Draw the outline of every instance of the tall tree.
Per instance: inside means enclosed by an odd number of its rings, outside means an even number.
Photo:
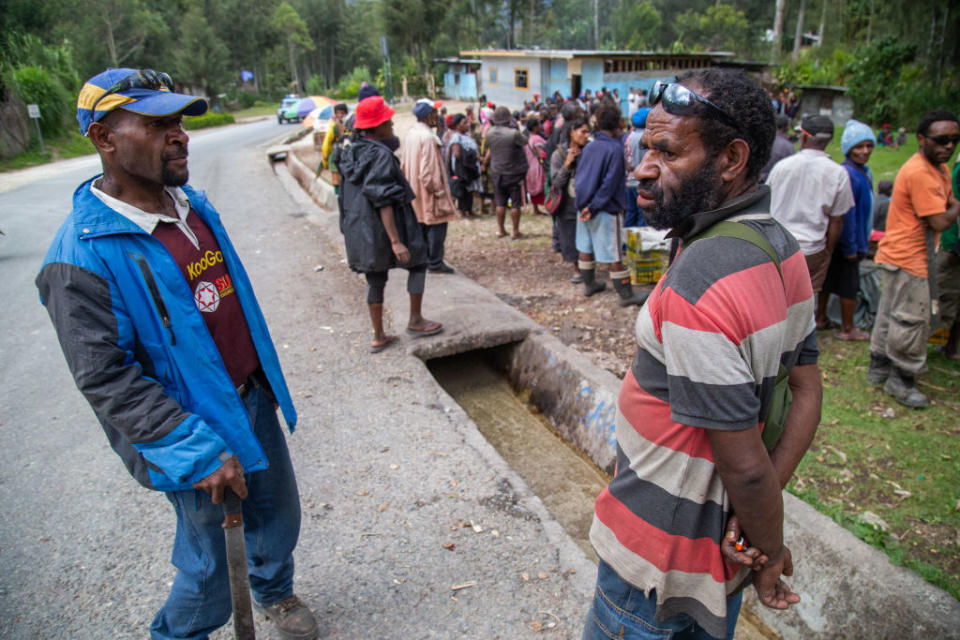
[[[180,41],[179,46],[174,55],[175,68],[179,79],[196,87],[201,87],[209,98],[215,98],[222,88],[226,86],[230,78],[229,58],[230,54],[226,46],[207,21],[204,8],[198,4],[190,6],[181,19],[179,31]]]
[[[779,60],[782,50],[783,32],[784,26],[785,0],[776,0],[775,14],[773,28],[773,35],[771,51],[771,59],[775,61]]]
[[[653,48],[662,24],[662,19],[660,13],[649,0],[638,2],[631,0],[621,0],[613,16],[612,24],[613,30],[613,40],[611,48],[618,49],[640,50]]]
[[[806,0],[800,0],[800,6],[798,11],[798,15],[796,27],[792,56],[794,63],[798,59],[803,39],[805,12]]]
[[[299,75],[297,65],[297,55],[299,49],[313,50],[314,44],[303,20],[293,7],[285,0],[276,7],[271,20],[271,25],[282,37],[286,46],[291,77],[291,85],[301,92],[305,89]]]

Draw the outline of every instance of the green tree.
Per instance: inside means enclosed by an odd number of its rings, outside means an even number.
[[[313,50],[314,44],[305,23],[298,13],[288,2],[284,0],[276,8],[271,19],[271,26],[280,34],[287,49],[291,83],[298,91],[303,91],[303,87],[299,77],[297,66],[297,55],[299,49]]]
[[[662,25],[662,21],[660,13],[649,0],[637,3],[630,0],[621,0],[614,15],[613,24],[613,48],[620,48],[634,50],[642,50],[652,48],[655,44]]]
[[[164,35],[169,31],[168,22],[164,20],[160,13],[141,0],[86,0],[78,3],[78,8],[82,8],[92,24],[96,42],[105,47],[110,66],[119,67],[137,59],[148,39],[153,36]]]
[[[703,13],[688,11],[677,17],[678,40],[688,48],[704,48],[708,50],[743,52],[751,47],[750,36],[750,25],[743,12],[729,5],[717,4],[707,8]]]
[[[849,69],[847,83],[850,88],[849,95],[853,100],[857,116],[869,122],[881,122],[894,120],[897,114],[897,104],[901,96],[896,89],[903,66],[915,57],[916,45],[901,42],[889,35],[873,42],[870,46],[863,46],[857,49]]]
[[[197,87],[202,87],[208,97],[215,98],[220,91],[226,88],[230,78],[229,59],[229,51],[221,39],[208,23],[202,5],[191,5],[181,19],[179,31],[180,39],[179,45],[174,55],[174,66],[179,80]]]

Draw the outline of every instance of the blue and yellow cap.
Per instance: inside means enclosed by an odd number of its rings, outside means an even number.
[[[181,113],[192,116],[203,115],[209,106],[203,97],[180,94],[172,92],[172,82],[167,74],[159,74],[150,70],[140,70],[129,68],[110,68],[85,82],[78,96],[77,117],[81,134],[86,135],[90,125],[101,119],[112,110],[120,108],[140,115],[161,117]]]

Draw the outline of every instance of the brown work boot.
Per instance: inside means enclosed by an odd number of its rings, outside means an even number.
[[[318,627],[313,614],[307,606],[294,594],[289,597],[269,606],[264,606],[254,601],[254,605],[257,610],[274,623],[284,638],[291,640],[315,640],[318,636]]]

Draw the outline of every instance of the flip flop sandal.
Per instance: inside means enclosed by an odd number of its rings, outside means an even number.
[[[436,335],[443,330],[442,324],[435,322],[422,329],[406,328],[406,333],[414,337],[424,337]]]
[[[385,341],[378,345],[370,345],[368,351],[372,354],[380,353],[394,344],[398,341],[398,337],[394,336],[387,336]]]

